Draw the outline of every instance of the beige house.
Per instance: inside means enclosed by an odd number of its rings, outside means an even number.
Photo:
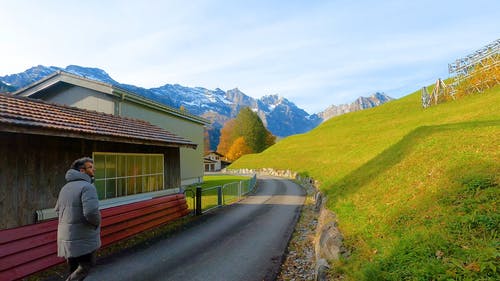
[[[204,158],[205,172],[216,172],[228,166],[230,163],[225,156],[215,151],[209,151],[209,152],[205,154]]]
[[[219,170],[216,170],[216,166],[218,162],[218,161],[213,160],[206,158],[204,158],[204,162],[205,172],[214,172]],[[220,167],[220,164],[219,165]]]
[[[180,182],[181,186],[201,182],[204,173],[203,150],[204,126],[208,125],[209,121],[201,117],[187,113],[148,99],[134,93],[110,84],[89,79],[61,71],[59,71],[16,92],[13,95],[43,100],[52,103],[71,106],[83,109],[96,111],[122,117],[144,120],[152,124],[184,138],[197,145],[195,149],[184,147],[180,147]],[[106,158],[106,151],[97,156]]]

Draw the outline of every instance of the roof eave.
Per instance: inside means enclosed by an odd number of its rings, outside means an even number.
[[[55,72],[25,87],[13,93],[14,96],[20,96],[29,97],[40,91],[50,87],[60,82],[66,83],[82,87],[91,89],[105,94],[112,95],[112,85],[104,82],[89,79],[73,74],[58,70]]]
[[[101,134],[84,134],[72,131],[46,128],[34,126],[3,123],[2,127],[0,131],[3,132],[17,133],[38,135],[62,137],[91,140],[98,141],[113,142],[152,146],[167,147],[182,147],[196,149],[198,145],[194,143],[177,142],[168,142],[153,140],[133,138],[129,138],[117,136],[113,136]]]

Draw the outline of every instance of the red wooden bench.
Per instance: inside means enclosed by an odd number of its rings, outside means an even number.
[[[0,281],[16,280],[59,264],[64,262],[63,258],[57,257],[57,219],[10,229],[0,230]],[[189,210],[184,194],[175,194],[101,210],[102,221],[101,232],[102,248],[113,243],[141,232],[161,225],[189,214]]]

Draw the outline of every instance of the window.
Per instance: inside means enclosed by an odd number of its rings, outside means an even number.
[[[93,153],[94,165],[96,169],[95,176],[95,184],[98,194],[100,200],[162,190],[165,189],[164,184],[164,154],[158,154],[108,153],[96,152]]]

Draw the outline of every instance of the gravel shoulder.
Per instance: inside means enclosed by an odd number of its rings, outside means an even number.
[[[314,210],[313,189],[307,189],[307,197],[301,211],[301,213],[287,248],[286,256],[280,268],[280,272],[276,280],[281,281],[315,280],[315,263],[314,242],[318,220],[318,213]]]

